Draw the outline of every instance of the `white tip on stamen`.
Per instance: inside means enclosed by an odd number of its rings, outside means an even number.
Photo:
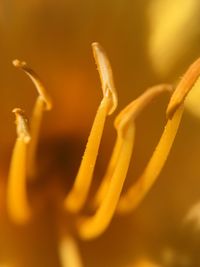
[[[19,108],[15,108],[12,112],[14,113],[16,117],[17,133],[18,138],[23,139],[25,143],[29,143],[31,139],[30,133],[29,132],[28,121],[23,110]]]
[[[118,102],[117,94],[114,83],[112,69],[110,63],[106,54],[103,48],[99,43],[95,42],[93,43],[92,44],[92,48],[95,61],[96,62],[101,81],[102,87],[103,92],[104,96],[110,97],[111,99],[111,106],[108,114],[111,115],[115,110],[117,106]]]

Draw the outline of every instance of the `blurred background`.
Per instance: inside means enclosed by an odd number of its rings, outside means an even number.
[[[163,82],[176,84],[185,70],[200,55],[200,32],[199,28],[200,18],[200,2],[196,0],[123,0],[97,1],[84,0],[0,0],[0,46],[1,50],[0,73],[0,92],[1,150],[0,161],[2,181],[6,178],[13,144],[16,136],[12,109],[16,107],[24,108],[29,118],[37,95],[32,84],[24,74],[12,66],[12,60],[16,58],[26,61],[39,74],[53,99],[53,110],[45,114],[41,133],[40,156],[41,162],[45,162],[46,174],[55,173],[68,177],[72,180],[76,173],[92,123],[94,116],[102,95],[98,75],[91,51],[91,42],[98,41],[104,47],[112,64],[115,82],[119,97],[118,111],[108,119],[96,171],[96,185],[103,174],[115,137],[115,132],[112,125],[117,112],[141,93],[148,87]],[[139,208],[131,215],[123,217],[116,217],[107,231],[99,239],[85,243],[79,240],[81,253],[86,267],[110,266],[115,267],[126,266],[139,258],[151,258],[164,266],[199,266],[198,247],[200,243],[192,226],[182,226],[183,218],[188,211],[200,198],[199,168],[200,148],[199,136],[200,132],[200,124],[199,117],[186,112],[178,135],[170,157],[158,181]],[[47,223],[48,213],[24,230],[9,226],[2,222],[0,242],[0,261],[13,263],[17,266],[59,266],[56,250],[56,238],[52,230],[52,223]],[[166,94],[145,111],[137,123],[137,137],[133,160],[125,188],[140,174],[148,160],[162,132],[165,122],[165,111],[169,96]],[[5,197],[5,188],[1,181],[1,197]]]

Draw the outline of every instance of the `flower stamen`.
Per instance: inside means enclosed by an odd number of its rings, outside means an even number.
[[[52,107],[52,102],[50,97],[47,92],[38,75],[28,66],[26,62],[22,61],[18,61],[17,59],[13,61],[13,65],[18,68],[22,70],[28,75],[35,85],[39,95],[35,103],[30,123],[30,127],[31,135],[32,138],[28,149],[27,168],[27,172],[28,178],[32,178],[35,177],[36,171],[36,152],[38,143],[40,127],[41,127],[41,123],[44,111],[46,110],[50,110]]]
[[[188,69],[172,95],[166,112],[168,120],[165,127],[164,131],[157,146],[144,171],[141,176],[137,179],[136,183],[131,186],[127,192],[121,197],[119,202],[117,211],[120,213],[126,213],[131,211],[138,206],[138,205],[146,195],[158,177],[167,159],[177,133],[182,116],[184,108],[184,101],[188,93],[192,89],[200,74],[200,59],[197,59]]]
[[[18,68],[24,71],[30,78],[34,84],[38,92],[39,96],[41,96],[41,97],[46,105],[46,109],[49,110],[52,108],[52,101],[46,90],[39,77],[27,64],[25,61],[21,61],[17,59],[13,60],[13,65]]]
[[[7,202],[8,213],[11,219],[17,223],[21,224],[25,222],[29,219],[30,215],[30,209],[27,198],[26,177],[26,168],[27,150],[27,146],[31,138],[28,129],[27,119],[26,118],[23,111],[18,108],[13,110],[16,116],[17,132],[17,139],[14,148],[11,161],[8,181]]]
[[[135,133],[135,119],[146,105],[155,97],[159,94],[164,90],[169,89],[168,85],[164,85],[160,86],[157,86],[150,89],[141,96],[126,107],[117,117],[115,121],[115,126],[117,130],[117,142],[116,140],[117,149],[114,148],[114,153],[111,159],[111,163],[114,164],[111,171],[110,166],[108,167],[109,175],[111,172],[111,177],[106,174],[101,187],[105,189],[105,183],[108,184],[108,187],[102,198],[99,207],[96,212],[93,216],[87,218],[83,218],[78,226],[78,230],[81,237],[85,239],[90,239],[99,236],[108,226],[113,216],[120,196],[127,173],[129,166],[133,148]],[[100,191],[102,190],[100,186]]]
[[[154,98],[155,98],[163,92],[166,91],[172,92],[172,86],[167,84],[159,84],[161,85],[154,86],[148,89],[139,97],[135,100],[130,103],[123,111],[121,111],[115,121],[115,125],[116,127],[119,123],[122,117],[124,117],[123,122],[124,124],[126,120],[130,120],[132,116],[132,120],[133,122],[146,106],[152,102]],[[108,188],[112,175],[117,164],[118,156],[120,151],[122,140],[123,139],[119,136],[121,135],[117,135],[116,143],[115,143],[111,158],[101,184],[98,190],[94,200],[95,204],[95,206],[99,205],[104,197]]]
[[[98,67],[98,69],[101,79],[103,94],[103,99],[100,104],[95,118],[93,124],[88,140],[82,161],[72,189],[68,195],[65,200],[65,208],[71,212],[78,212],[83,206],[86,200],[91,184],[95,165],[102,136],[105,123],[106,117],[113,112],[117,105],[117,95],[113,83],[111,69],[109,62],[103,50],[98,43],[94,43],[92,46],[95,57]]]

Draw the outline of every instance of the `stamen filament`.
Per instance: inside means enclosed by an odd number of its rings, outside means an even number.
[[[118,160],[118,163],[113,174],[113,176],[110,182],[109,188],[103,201],[94,216],[84,219],[79,223],[78,227],[78,231],[82,239],[89,239],[97,237],[105,231],[111,220],[114,214],[123,185],[128,170],[130,159],[131,159],[133,143],[135,130],[134,126],[131,125],[127,130],[127,131],[123,138],[124,138],[120,153]]]
[[[99,148],[105,122],[106,117],[108,112],[108,109],[110,105],[110,98],[104,97],[100,105],[95,118],[91,131],[81,164],[76,178],[72,189],[68,195],[65,200],[65,206],[69,211],[73,212],[77,212],[81,209],[85,202],[87,197],[90,186],[92,181],[93,173]]]
[[[126,213],[132,211],[141,201],[145,196],[155,182],[159,175],[166,161],[177,133],[182,116],[184,105],[184,101],[188,93],[192,89],[200,74],[200,57],[190,66],[184,75],[182,79],[178,85],[171,98],[169,104],[167,108],[167,116],[168,120],[163,133],[157,146],[148,164],[143,173],[139,178],[135,184],[122,196],[119,202],[117,211],[120,213]]]
[[[172,91],[172,87],[170,85],[166,84],[162,84],[160,85],[154,86],[148,89],[139,97],[128,105],[118,116],[115,122],[116,127],[120,120],[125,122],[126,121],[132,119],[133,122],[136,118],[145,107],[155,98],[160,94],[165,91]],[[108,188],[111,177],[117,164],[118,159],[123,139],[122,141],[121,135],[118,135],[109,164],[105,175],[95,197],[94,203],[96,207],[100,204],[104,197]]]
[[[121,149],[123,141],[123,140],[121,137],[121,135],[118,135],[114,146],[111,158],[109,163],[105,174],[103,178],[99,188],[95,196],[94,201],[94,207],[98,207],[100,204],[106,193],[110,183],[110,179],[112,176],[116,165],[118,161],[119,156]]]
[[[25,222],[29,219],[30,215],[30,209],[27,198],[26,177],[26,166],[27,150],[27,146],[30,140],[30,136],[28,131],[27,122],[26,117],[25,119],[24,112],[20,109],[16,109],[12,112],[14,112],[16,116],[17,130],[17,134],[18,136],[14,148],[12,156],[9,174],[8,180],[7,203],[8,213],[11,219],[15,222],[20,224]]]
[[[78,231],[82,239],[89,239],[94,238],[100,235],[108,226],[113,216],[120,196],[127,173],[133,149],[134,140],[135,134],[135,126],[134,122],[136,117],[143,108],[156,96],[167,89],[169,91],[169,85],[163,85],[154,87],[148,90],[140,97],[125,108],[117,117],[115,121],[115,126],[117,130],[117,140],[116,144],[120,146],[114,150],[113,158],[111,156],[111,164],[115,158],[115,166],[113,166],[111,177],[106,175],[102,183],[103,188],[105,185],[105,183],[109,184],[101,203],[95,214],[92,216],[87,218],[83,218],[80,222],[78,226]]]
[[[13,61],[13,65],[18,68],[19,68],[25,72],[30,78],[36,87],[37,90],[39,95],[37,98],[34,108],[31,120],[30,127],[30,128],[32,139],[29,145],[28,149],[27,168],[27,172],[28,178],[32,178],[35,177],[36,167],[36,153],[40,128],[43,114],[45,110],[50,110],[52,107],[52,101],[40,79],[36,73],[28,66],[26,62],[20,61],[16,59],[16,60]]]
[[[45,108],[45,104],[41,96],[38,96],[36,101],[35,104],[32,115],[30,125],[32,139],[29,145],[28,149],[27,168],[27,172],[28,178],[32,179],[36,174],[36,155],[39,138],[39,134],[42,120],[43,114]]]
[[[72,189],[68,195],[65,200],[65,207],[71,212],[77,213],[83,206],[86,200],[91,184],[95,165],[102,136],[105,122],[107,115],[111,114],[115,109],[117,105],[117,96],[114,85],[110,64],[106,55],[101,46],[97,43],[93,43],[92,46],[94,55],[98,68],[102,84],[103,98],[97,112],[90,134],[88,141],[80,167],[77,175]]]
[[[194,85],[198,78],[200,74],[200,58],[199,58],[192,64],[191,64],[180,82],[177,87],[171,98],[167,108],[167,117],[171,119],[176,110],[181,104],[185,99],[187,95],[191,89]]]
[[[59,253],[61,264],[62,267],[83,267],[82,260],[81,262],[81,257],[79,252],[78,247],[75,241],[72,237],[73,236],[66,235],[61,239],[59,246]]]
[[[174,141],[181,119],[183,111],[183,106],[180,106],[174,115],[172,119],[168,121],[165,127],[164,131],[156,148],[148,164],[143,173],[139,178],[135,184],[129,188],[127,192],[120,198],[117,209],[118,214],[130,212],[139,205],[139,204],[145,196],[155,182],[159,175],[166,161]]]

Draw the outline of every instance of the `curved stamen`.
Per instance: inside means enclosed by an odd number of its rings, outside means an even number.
[[[26,177],[26,168],[27,150],[27,146],[30,141],[30,135],[28,130],[27,121],[23,111],[20,109],[15,109],[12,111],[16,114],[17,134],[17,139],[14,148],[11,160],[9,175],[8,180],[7,203],[8,213],[11,219],[17,223],[25,223],[29,219],[30,215],[30,209],[27,198]]]
[[[133,148],[135,133],[135,128],[134,121],[136,117],[139,113],[153,98],[170,87],[165,85],[156,87],[150,89],[146,92],[140,97],[125,108],[117,117],[115,121],[115,126],[117,130],[117,138],[122,140],[116,142],[122,143],[118,151],[118,156],[116,159],[115,165],[113,169],[112,176],[108,178],[108,177],[104,178],[110,180],[109,185],[104,196],[100,205],[96,212],[93,216],[87,218],[83,218],[80,222],[78,226],[78,230],[80,235],[83,239],[89,239],[94,238],[100,235],[108,226],[113,216],[121,193],[128,169],[129,166]]]
[[[102,136],[105,122],[107,116],[113,112],[116,107],[117,103],[117,96],[113,86],[113,84],[110,65],[106,56],[99,44],[96,43],[92,45],[95,52],[95,57],[98,63],[98,68],[100,75],[102,84],[103,94],[103,98],[98,109],[88,140],[82,161],[77,175],[72,189],[68,195],[65,200],[65,207],[71,212],[78,212],[82,208],[85,203],[91,184],[95,165]]]
[[[138,206],[139,203],[141,202],[157,179],[167,159],[174,141],[182,117],[184,106],[184,101],[188,93],[192,89],[200,74],[200,58],[191,65],[184,75],[182,79],[173,94],[170,100],[169,104],[167,108],[167,116],[168,120],[163,133],[157,146],[153,154],[144,171],[133,186],[131,186],[127,192],[120,199],[117,211],[120,213],[126,213],[131,211]]]
[[[127,130],[123,137],[123,143],[120,150],[120,154],[118,159],[118,163],[114,171],[113,176],[110,182],[109,188],[100,206],[94,215],[88,218],[84,218],[79,222],[78,227],[78,231],[81,238],[85,239],[89,239],[97,237],[105,231],[109,224],[113,216],[123,185],[128,169],[131,157],[134,138],[135,129],[133,125],[130,125]]]
[[[119,201],[117,209],[118,214],[130,212],[139,205],[139,204],[145,196],[155,182],[159,175],[166,161],[170,151],[177,132],[182,115],[183,111],[183,107],[180,107],[174,115],[172,120],[169,120],[166,125],[164,131],[156,148],[147,166],[142,174],[133,185],[129,188],[127,192],[122,195]]]
[[[52,108],[52,102],[50,97],[47,92],[38,75],[29,67],[25,61],[19,61],[18,59],[14,59],[16,60],[13,60],[13,65],[18,68],[24,71],[30,78],[36,87],[39,95],[40,95],[46,105],[46,109],[49,110]]]
[[[125,123],[125,121],[132,119],[132,121],[134,121],[143,109],[152,102],[152,100],[165,91],[170,91],[171,93],[172,89],[171,85],[166,84],[162,84],[160,85],[154,86],[146,90],[146,92],[142,94],[142,95],[132,102],[121,112],[120,113],[115,121],[115,126],[119,125],[120,121],[122,122],[120,123]],[[120,152],[122,142],[122,138],[118,134],[117,138],[111,158],[111,159],[108,165],[107,170],[102,180],[102,182],[96,194],[94,202],[95,206],[99,205],[103,199],[105,195],[109,185],[110,179],[111,178],[115,168],[117,164],[118,157]],[[121,118],[124,117],[123,121]]]
[[[51,99],[37,74],[28,66],[26,62],[22,61],[18,61],[17,59],[13,61],[13,65],[18,68],[22,70],[28,75],[35,85],[39,95],[37,98],[33,111],[32,118],[31,116],[30,128],[32,139],[29,145],[28,151],[27,166],[27,172],[28,178],[32,178],[35,177],[36,169],[36,152],[38,143],[39,133],[41,125],[43,114],[45,110],[50,110],[52,107],[52,103]]]

